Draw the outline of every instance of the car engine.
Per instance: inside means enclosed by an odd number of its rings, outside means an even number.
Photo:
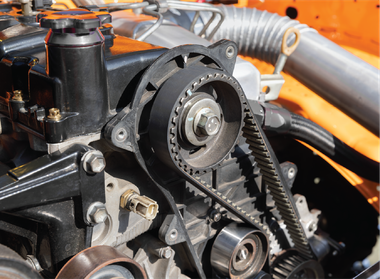
[[[322,159],[299,142],[305,142],[345,168],[370,181],[379,182],[379,164],[347,145],[322,127],[276,103],[283,81],[281,70],[295,63],[295,53],[311,53],[312,48],[301,43],[322,41],[314,30],[295,21],[275,15],[268,19],[272,32],[253,24],[233,35],[230,13],[252,13],[263,20],[267,14],[220,5],[169,0],[126,3],[75,2],[77,9],[64,9],[47,0],[21,1],[0,4],[0,250],[0,277],[9,278],[236,278],[341,278],[347,275],[353,263],[368,255],[376,241],[378,213],[357,191]],[[362,93],[363,111],[348,110],[349,105],[338,107],[371,131],[378,134],[378,90],[373,86],[379,72],[347,55],[357,72],[366,71],[366,80],[355,79],[352,88]],[[262,75],[257,68],[237,54],[261,59],[276,65],[273,74]],[[334,88],[318,76],[318,68],[312,73],[302,70],[294,75],[316,77],[306,81],[313,88]],[[314,171],[325,172],[329,184],[317,190],[309,186],[307,180],[315,177]],[[352,76],[342,82],[339,68],[333,83],[348,95],[345,100],[355,97],[340,83],[350,83]],[[244,32],[256,32],[254,44],[246,45]],[[338,228],[339,218],[350,220]]]

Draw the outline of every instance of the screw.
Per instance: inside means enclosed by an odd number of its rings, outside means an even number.
[[[170,236],[169,236],[172,241],[175,241],[177,239],[178,235],[178,231],[176,229],[172,229],[170,232]]]
[[[102,172],[105,168],[106,164],[103,154],[98,150],[91,150],[87,152],[86,152],[82,158],[83,164],[83,169],[88,173],[93,174]]]
[[[12,100],[17,101],[23,101],[22,95],[22,91],[20,90],[16,90],[12,93],[14,94]]]
[[[161,258],[169,259],[172,255],[172,249],[169,247],[164,247],[166,248],[161,248],[160,250]]]
[[[292,166],[290,169],[289,167],[288,174],[288,178],[291,179],[295,176],[295,170]]]
[[[226,56],[229,60],[230,59],[234,56],[235,50],[233,46],[228,46],[226,50]]]
[[[117,130],[116,135],[116,139],[117,141],[122,142],[127,138],[128,135],[127,131],[123,128],[121,128]]]
[[[49,109],[49,115],[47,117],[52,120],[57,121],[62,117],[60,113],[60,110],[57,108],[53,108]]]
[[[221,213],[216,211],[217,210],[215,210],[211,212],[211,217],[210,215],[211,219],[215,222],[219,222],[220,221],[222,217]]]
[[[245,246],[241,248],[240,248],[237,253],[237,257],[241,260],[243,260],[247,259],[248,255],[248,250]]]
[[[202,113],[199,121],[197,125],[203,135],[210,136],[217,134],[220,128],[220,121],[218,117],[215,113],[211,112],[206,112],[208,113]]]
[[[108,214],[106,208],[104,204],[100,202],[96,202],[92,204],[91,204],[88,209],[87,212],[87,220],[91,223],[95,224],[104,223],[108,217]]]
[[[309,233],[310,232],[312,232],[316,230],[317,228],[317,224],[315,222],[311,222],[308,226]]]

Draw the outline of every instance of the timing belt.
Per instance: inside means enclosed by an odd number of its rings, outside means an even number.
[[[301,253],[308,258],[313,258],[313,254],[297,215],[280,178],[279,172],[280,168],[277,162],[272,159],[271,155],[261,129],[257,124],[252,114],[248,112],[244,120],[245,124],[243,128],[243,137],[245,138],[263,176],[263,180],[267,186],[283,219],[296,249]],[[251,215],[238,206],[235,202],[229,199],[210,185],[201,179],[201,177],[187,172],[177,165],[177,167],[188,179],[192,184],[215,201],[245,222],[250,224],[256,227],[266,234],[270,242],[271,250],[278,245],[277,240],[267,225],[263,224],[259,219]]]

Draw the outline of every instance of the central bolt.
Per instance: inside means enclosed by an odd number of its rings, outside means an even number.
[[[241,260],[246,260],[248,256],[248,249],[245,247],[244,247],[240,249],[239,250],[237,253],[237,257]]]
[[[197,127],[201,133],[203,135],[208,136],[212,136],[218,133],[219,129],[220,129],[221,123],[219,118],[214,112],[210,111],[209,112],[201,113]]]

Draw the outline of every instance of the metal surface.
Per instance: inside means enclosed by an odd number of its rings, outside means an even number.
[[[121,195],[120,200],[120,207],[124,208],[137,214],[143,217],[149,221],[153,220],[157,215],[158,211],[158,206],[157,202],[145,196],[141,196],[136,192],[134,190],[130,189]]]
[[[106,208],[104,204],[100,202],[96,202],[92,204],[91,204],[88,209],[87,212],[86,217],[87,215],[87,220],[91,223],[95,224],[104,223],[109,217]]]
[[[319,217],[321,213],[321,211],[316,209],[311,209],[313,210],[309,211],[308,205],[305,197],[301,195],[297,194],[294,197],[295,203],[297,208],[300,215],[300,219],[301,225],[302,225],[307,238],[310,238],[314,236],[314,232],[316,231],[318,227]]]
[[[289,73],[299,81],[358,122],[377,136],[379,132],[379,104],[380,94],[378,90],[378,84],[379,70],[320,35],[313,29],[294,20],[264,11],[260,11],[255,9],[239,8],[221,5],[220,8],[226,17],[224,22],[212,40],[225,38],[235,41],[239,46],[239,54],[259,59],[274,65],[281,50],[281,39],[286,29],[290,27],[298,28],[302,37],[296,51],[290,56],[284,70]],[[289,37],[288,44],[294,41],[295,35]],[[208,16],[204,14],[206,21]]]
[[[10,248],[0,244],[0,277],[3,279],[42,279],[38,272],[31,267],[24,259]]]
[[[71,278],[82,278],[86,279],[95,278],[100,274],[96,274],[105,267],[115,264],[127,269],[129,273],[118,271],[123,275],[131,273],[132,277],[126,278],[142,279],[146,279],[147,277],[144,270],[138,263],[119,252],[116,249],[109,246],[95,246],[82,251],[69,260],[57,275],[56,279]]]
[[[150,132],[152,136],[152,146],[163,161],[168,161],[168,165],[172,164],[171,157],[175,158],[177,164],[184,167],[188,173],[197,173],[209,170],[221,162],[233,147],[236,142],[241,126],[242,121],[240,97],[237,92],[240,88],[236,82],[230,77],[225,74],[210,69],[206,70],[201,67],[190,67],[179,72],[165,82],[160,91],[153,105],[152,112],[152,116],[150,120]],[[221,119],[222,125],[219,132],[208,141],[204,143],[200,149],[193,145],[187,146],[181,138],[181,134],[183,119],[186,115],[186,104],[197,98],[197,94],[203,93],[201,88],[210,88],[208,93],[210,98],[214,98],[213,102],[217,102],[220,107],[220,113],[223,118]],[[167,132],[171,130],[169,138]]]
[[[210,141],[215,134],[219,131],[221,124],[221,114],[219,106],[213,98],[206,94],[199,95],[191,101],[186,103],[184,109],[182,120],[182,129],[186,139],[192,144],[196,146],[201,146],[205,144]],[[209,113],[215,117],[218,124],[215,130],[210,135],[205,129],[205,125],[208,120],[208,116],[203,117],[205,113]],[[206,119],[201,119],[202,117]],[[200,131],[198,130],[203,129]]]
[[[241,227],[237,227],[235,223],[224,228],[217,236],[211,250],[211,264],[215,271],[220,275],[227,276],[230,278],[251,278],[260,272],[264,264],[268,253],[268,246],[267,239],[262,232],[248,228]]]
[[[163,18],[162,14],[155,11],[156,8],[157,10],[157,5],[150,5],[148,6],[143,8],[143,12],[146,14],[156,17],[157,17],[157,21],[145,31],[142,34],[138,35],[137,34],[139,30],[137,29],[136,28],[133,32],[132,38],[141,41],[143,41],[149,36],[156,30],[157,30],[162,23],[163,22]]]
[[[83,169],[88,173],[91,174],[99,173],[103,171],[104,170],[106,166],[106,162],[104,157],[101,151],[97,150],[89,150],[89,151],[85,153],[81,159]]]

